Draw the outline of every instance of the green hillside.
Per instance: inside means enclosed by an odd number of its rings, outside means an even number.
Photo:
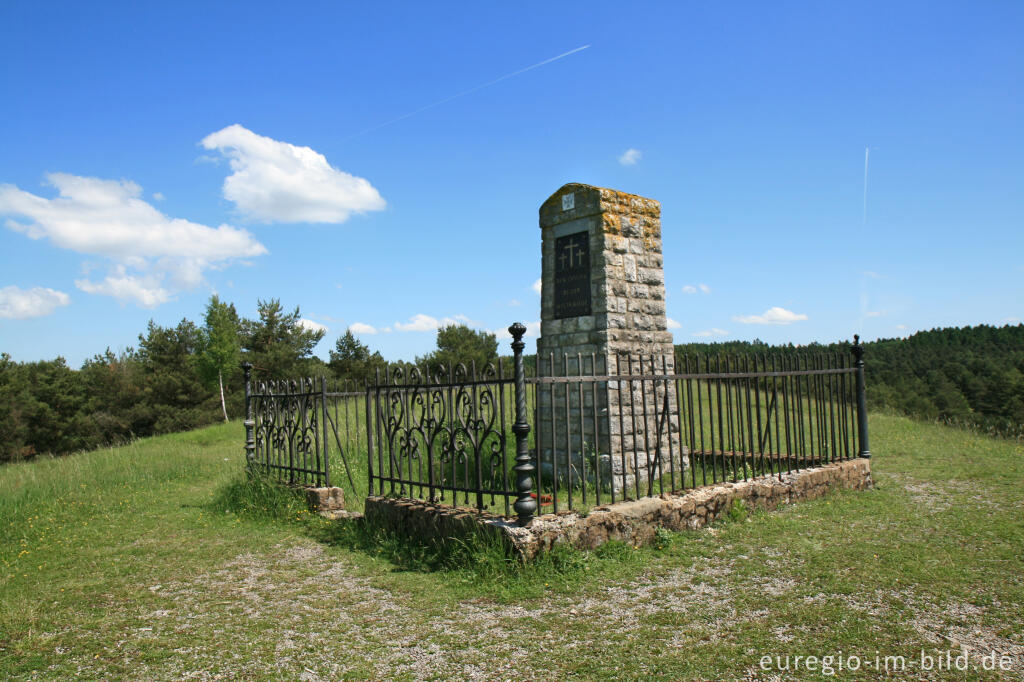
[[[1024,673],[1024,486],[1021,443],[876,413],[870,421],[876,490],[838,493],[770,513],[741,514],[703,531],[665,535],[658,547],[636,549],[612,543],[596,553],[559,552],[536,566],[515,570],[484,548],[467,548],[456,562],[381,537],[372,542],[288,504],[247,505],[236,496],[242,461],[242,426],[237,422],[59,458],[0,467],[0,671],[9,679],[432,679],[637,679],[768,679],[759,663],[764,655],[901,656],[912,666],[921,654],[969,651],[972,679],[1019,679]],[[965,679],[964,672],[928,672],[910,667],[884,675],[872,671],[839,677]],[[992,651],[1011,657],[1010,670],[987,672],[980,667]]]

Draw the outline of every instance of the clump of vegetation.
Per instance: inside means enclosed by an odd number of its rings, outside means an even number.
[[[727,518],[732,522],[737,523],[745,521],[748,516],[748,510],[744,500],[738,499],[734,500],[727,513]]]
[[[302,519],[308,512],[308,504],[303,490],[282,485],[262,474],[254,474],[240,476],[224,485],[216,491],[210,505],[213,512],[230,513],[264,520],[281,520]]]

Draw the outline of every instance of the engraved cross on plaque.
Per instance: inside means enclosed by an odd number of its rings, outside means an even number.
[[[589,233],[581,232],[556,238],[555,251],[556,255],[554,283],[554,319],[572,317],[591,314],[590,268],[589,251]]]

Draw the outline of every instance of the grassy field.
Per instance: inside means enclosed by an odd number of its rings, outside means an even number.
[[[871,420],[876,490],[858,493],[843,492],[771,513],[734,513],[728,521],[698,532],[662,535],[657,547],[635,549],[614,543],[594,553],[557,552],[536,565],[518,569],[489,547],[455,547],[439,553],[313,518],[290,500],[254,506],[240,480],[242,431],[240,422],[141,441],[129,446],[0,468],[0,677],[17,679],[81,677],[91,679],[561,679],[565,678],[794,679],[829,677],[820,660],[793,662],[794,656],[833,656],[832,676],[845,678],[1022,679],[1024,666],[1024,449],[1021,444],[877,414]],[[960,651],[967,651],[968,673],[955,670]],[[922,670],[921,650],[931,657],[932,670]],[[949,653],[954,670],[936,670]],[[997,671],[984,670],[994,651]]]

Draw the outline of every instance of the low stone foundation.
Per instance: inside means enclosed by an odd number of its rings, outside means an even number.
[[[793,502],[818,498],[832,489],[867,489],[873,486],[869,459],[853,459],[776,476],[703,487],[681,493],[621,502],[594,508],[586,515],[569,511],[538,516],[525,528],[506,518],[465,508],[456,508],[405,499],[370,497],[366,498],[365,517],[367,522],[414,537],[437,538],[464,535],[479,529],[505,539],[515,554],[528,559],[562,542],[583,549],[593,549],[610,540],[618,540],[636,545],[651,544],[659,527],[675,531],[701,528],[725,515],[738,499],[749,509],[771,509]]]

